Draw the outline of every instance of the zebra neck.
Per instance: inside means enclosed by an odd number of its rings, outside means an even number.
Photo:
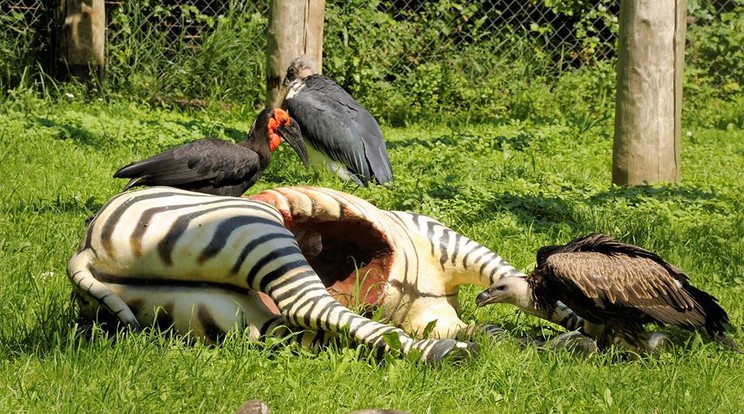
[[[453,288],[465,284],[471,284],[488,287],[501,278],[507,276],[526,276],[501,257],[486,247],[450,229],[439,222],[429,217],[410,213],[409,225],[428,240],[431,254],[447,279],[446,283]]]

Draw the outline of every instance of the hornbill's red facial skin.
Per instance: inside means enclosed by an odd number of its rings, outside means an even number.
[[[273,152],[278,148],[282,139],[292,147],[306,166],[308,166],[308,155],[298,126],[285,111],[279,108],[268,108],[261,112],[252,126],[245,141],[236,144],[213,138],[206,138],[177,146],[147,159],[127,165],[116,172],[113,177],[130,179],[124,190],[137,186],[168,186],[210,194],[228,196],[240,196],[258,180],[269,163]]]
[[[292,61],[287,71],[284,83],[288,90],[282,106],[287,109],[298,123],[310,152],[311,164],[323,167],[347,180],[352,180],[359,185],[365,186],[370,182],[383,185],[393,180],[393,174],[391,165],[378,123],[371,114],[341,87],[329,78],[316,73],[314,63],[309,56],[301,56]]]

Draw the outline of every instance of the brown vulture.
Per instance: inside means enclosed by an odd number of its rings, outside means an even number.
[[[608,346],[614,338],[638,350],[653,351],[662,335],[649,335],[644,328],[646,323],[668,324],[699,331],[738,351],[736,343],[725,333],[729,320],[728,315],[713,296],[691,285],[688,275],[656,254],[634,245],[623,243],[603,234],[592,234],[574,240],[564,245],[541,247],[537,253],[537,267],[528,277],[508,277],[500,279],[476,298],[479,307],[491,303],[510,303],[524,309],[538,308],[550,314],[559,300],[587,321],[585,333],[597,339],[599,348]]]
[[[114,178],[127,178],[131,179],[123,190],[136,186],[168,186],[192,191],[225,196],[240,196],[258,180],[269,163],[273,152],[277,149],[282,139],[292,147],[306,166],[308,165],[307,149],[303,142],[299,128],[286,112],[279,108],[267,108],[262,111],[254,122],[245,140],[238,144],[214,138],[205,138],[174,147],[147,159],[130,164],[120,169],[114,174]]]

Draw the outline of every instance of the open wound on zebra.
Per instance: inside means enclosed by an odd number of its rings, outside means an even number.
[[[91,221],[78,251],[68,262],[68,276],[78,293],[84,314],[93,315],[100,311],[112,314],[120,324],[136,329],[156,323],[170,327],[177,333],[214,341],[231,329],[245,330],[252,340],[268,334],[309,330],[311,334],[292,335],[305,343],[333,337],[339,334],[348,335],[352,340],[383,352],[390,350],[390,344],[395,344],[403,354],[417,354],[423,362],[438,363],[447,358],[463,358],[470,355],[475,345],[450,339],[414,339],[400,328],[368,319],[349,310],[330,295],[320,276],[309,264],[294,235],[285,225],[285,215],[273,206],[261,201],[196,193],[167,187],[156,187],[120,194],[107,202]],[[318,244],[317,236],[310,234],[311,244]],[[264,302],[269,299],[277,312]]]

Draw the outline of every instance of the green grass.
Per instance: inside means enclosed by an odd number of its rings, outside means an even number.
[[[250,127],[254,114],[251,110],[182,112],[171,108],[152,108],[126,101],[80,103],[75,97],[53,103],[21,95],[0,107],[0,186],[4,194],[0,204],[0,412],[232,412],[247,399],[266,399],[274,413],[309,412],[343,413],[366,407],[395,408],[418,413],[477,412],[737,412],[744,394],[744,357],[682,331],[667,330],[678,345],[657,358],[623,362],[610,353],[586,361],[564,353],[522,349],[512,340],[497,344],[480,337],[481,352],[473,361],[433,369],[404,359],[371,360],[362,349],[330,349],[314,354],[289,346],[249,345],[237,334],[220,347],[192,346],[151,333],[108,337],[93,329],[92,336],[77,328],[64,268],[83,233],[83,221],[125,184],[110,177],[118,167],[183,141],[207,135],[236,138]],[[692,128],[682,139],[682,185],[626,188],[610,187],[612,120],[588,126],[573,122],[429,125],[425,122],[403,129],[384,128],[396,177],[395,189],[354,189],[325,174],[318,176],[302,169],[292,151],[283,145],[263,180],[251,192],[280,185],[315,184],[350,191],[384,208],[414,211],[430,215],[495,250],[520,269],[530,269],[537,247],[599,230],[649,248],[688,271],[694,283],[718,297],[739,331],[733,337],[743,345],[744,279],[744,130]],[[520,333],[549,325],[506,306],[475,309],[476,287],[461,291],[463,319],[507,325]]]

